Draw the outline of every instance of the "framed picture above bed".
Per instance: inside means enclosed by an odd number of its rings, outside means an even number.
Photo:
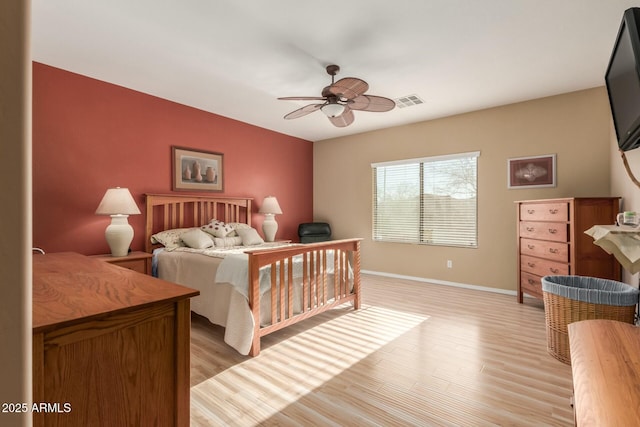
[[[173,177],[172,182],[174,191],[218,191],[220,192],[224,190],[223,173],[223,154],[219,153],[174,146],[172,146],[172,173]]]

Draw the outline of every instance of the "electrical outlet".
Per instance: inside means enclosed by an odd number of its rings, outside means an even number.
[[[452,260],[447,260],[447,268],[452,268]]]

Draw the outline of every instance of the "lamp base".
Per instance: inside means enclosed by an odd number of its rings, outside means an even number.
[[[262,225],[262,229],[265,237],[265,242],[274,242],[276,233],[278,229],[278,225],[275,219],[275,214],[265,214],[264,221]]]
[[[105,237],[110,248],[112,256],[116,256],[118,257],[125,256],[129,253],[129,248],[134,236],[134,230],[128,222],[128,215],[111,215],[112,220],[110,225],[105,229]]]

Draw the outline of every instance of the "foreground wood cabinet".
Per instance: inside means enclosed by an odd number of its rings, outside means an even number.
[[[574,388],[574,400],[575,422],[577,426],[639,426],[640,414],[640,369],[640,329],[633,325],[616,321],[599,319],[575,322],[568,325],[572,372]]]
[[[593,243],[593,239],[583,232],[597,224],[613,224],[619,209],[619,197],[602,197],[600,198],[569,198],[517,201],[517,211],[518,272],[517,299],[519,303],[523,303],[523,293],[542,299],[542,291],[541,278],[547,275],[579,275],[620,280],[620,266],[613,256],[608,254]]]
[[[189,426],[190,309],[189,298],[198,295],[198,291],[167,282],[130,270],[74,253],[55,253],[33,256],[33,402],[44,410],[33,414],[34,426]]]

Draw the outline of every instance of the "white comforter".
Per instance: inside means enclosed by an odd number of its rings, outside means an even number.
[[[224,341],[243,355],[249,354],[253,335],[254,323],[246,297],[237,292],[230,283],[215,283],[216,272],[223,259],[184,251],[162,251],[157,254],[157,272],[159,278],[200,290],[200,295],[191,299],[191,310],[198,314],[203,316],[213,323],[225,327]]]

